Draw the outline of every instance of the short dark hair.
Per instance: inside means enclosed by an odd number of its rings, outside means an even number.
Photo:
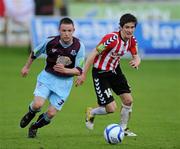
[[[124,26],[124,24],[132,22],[136,23],[135,24],[135,28],[136,26],[138,22],[137,23],[137,18],[133,15],[129,13],[125,13],[127,14],[122,15],[120,19],[119,25],[122,27]]]
[[[60,28],[61,24],[70,24],[74,25],[73,21],[71,21],[73,20],[67,17],[65,17],[61,19],[59,25]]]

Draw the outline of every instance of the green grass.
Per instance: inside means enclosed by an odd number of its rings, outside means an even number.
[[[19,126],[19,122],[24,113],[26,112],[29,104],[33,98],[33,91],[35,86],[37,73],[38,74],[44,66],[44,61],[42,58],[35,61],[27,78],[22,78],[20,75],[20,71],[27,58],[27,48],[10,48],[0,47],[0,149],[84,149],[114,149],[118,148],[125,149],[179,149],[180,147],[179,139],[180,133],[180,93],[180,60],[164,60],[143,61],[139,70],[135,70],[129,67],[127,60],[122,60],[122,67],[127,77],[132,88],[132,93],[134,97],[134,106],[132,116],[129,127],[139,135],[135,138],[125,138],[122,144],[116,145],[110,145],[105,142],[103,136],[104,127],[111,123],[119,123],[119,109],[113,114],[105,116],[97,116],[95,122],[95,131],[90,131],[86,130],[84,123],[85,110],[87,106],[96,106],[96,99],[93,87],[90,73],[84,85],[78,88],[74,87],[67,102],[63,108],[53,120],[51,124],[39,130],[37,139],[27,139],[27,128],[21,129]],[[119,98],[115,95],[118,105],[120,106]],[[48,105],[47,103],[42,110],[44,112]]]

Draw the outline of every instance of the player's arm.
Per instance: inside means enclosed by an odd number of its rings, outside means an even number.
[[[113,34],[108,34],[104,36],[100,42],[96,47],[96,48],[93,49],[91,53],[88,57],[86,61],[86,63],[83,71],[83,75],[86,76],[88,71],[90,67],[93,63],[96,56],[101,54],[102,53],[106,50],[109,50],[113,48],[116,44],[117,35]]]
[[[23,67],[21,71],[21,73],[22,77],[26,77],[28,75],[30,68],[30,67],[32,64],[34,60],[32,57],[33,53],[34,52],[31,52],[26,63]]]
[[[80,75],[80,71],[76,68],[65,68],[65,66],[64,65],[59,63],[59,64],[54,65],[53,69],[58,72],[63,73],[69,75]]]
[[[96,48],[95,47],[87,58],[84,69],[83,70],[82,76],[83,74],[86,78],[86,76],[88,72],[88,71],[93,63],[96,56],[99,54]]]
[[[131,45],[130,50],[132,57],[132,58],[129,63],[130,66],[134,68],[138,69],[138,67],[140,64],[141,60],[139,55],[138,54],[138,49],[137,42],[134,36],[133,38],[132,36],[131,41]]]
[[[95,47],[87,58],[84,69],[83,68],[83,72],[80,77],[79,75],[76,81],[75,80],[76,86],[79,86],[80,85],[85,81],[88,71],[93,63],[96,56],[102,54],[105,50],[109,50],[113,48],[114,47],[116,43],[117,35],[115,34],[110,33],[110,34],[105,35],[100,42],[96,47],[96,49]]]
[[[46,46],[49,40],[45,40],[45,41],[38,45],[30,54],[26,63],[21,70],[21,73],[22,77],[26,77],[28,74],[31,66],[34,60],[38,57],[43,53],[45,53]]]
[[[140,64],[141,60],[138,54],[134,55],[132,55],[132,58],[129,63],[131,67],[138,69],[138,67]]]
[[[95,47],[87,58],[86,61],[82,74],[79,76],[78,77],[75,82],[76,86],[79,86],[80,85],[85,81],[87,73],[94,61],[95,57],[99,54],[96,48]]]
[[[117,37],[117,35],[113,34],[108,34],[104,36],[100,42],[96,47],[97,48],[94,48],[88,57],[87,57],[84,69],[83,68],[83,72],[80,77],[79,75],[77,79],[75,82],[76,86],[79,86],[80,85],[85,81],[88,71],[93,63],[96,56],[99,55],[106,50],[108,50],[112,48],[116,43],[115,44]]]
[[[83,43],[81,42],[80,41],[81,46],[79,51],[76,57],[75,64],[75,68],[74,68],[77,72],[76,76],[77,74],[78,76],[82,74],[82,70],[84,66],[85,58],[85,47]]]

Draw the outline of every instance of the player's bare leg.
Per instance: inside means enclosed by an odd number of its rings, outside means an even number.
[[[88,107],[86,111],[86,127],[91,130],[95,129],[94,128],[94,123],[95,115],[105,115],[109,113],[113,113],[114,112],[116,108],[116,104],[114,100],[113,102],[110,103],[104,107],[105,106],[101,106],[94,108]]]

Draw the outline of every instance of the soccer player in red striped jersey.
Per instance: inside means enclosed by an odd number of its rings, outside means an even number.
[[[97,46],[93,49],[91,53],[88,57],[82,74],[77,78],[76,83],[77,86],[82,84],[85,81],[87,73],[91,65],[93,65],[92,73],[95,91],[97,96],[97,101],[99,106],[95,108],[87,108],[86,115],[86,126],[89,130],[94,128],[94,119],[96,115],[103,115],[115,112],[116,107],[116,103],[112,94],[112,91],[120,97],[122,104],[120,113],[121,117],[120,120],[120,124],[124,130],[126,136],[136,136],[136,134],[129,130],[127,126],[130,117],[130,113],[132,112],[132,105],[133,100],[130,88],[128,84],[127,80],[120,67],[121,57],[128,52],[131,52],[132,58],[129,63],[130,66],[137,69],[141,61],[138,52],[137,42],[133,34],[135,30],[137,23],[137,18],[133,15],[128,13],[121,16],[119,26],[120,24],[120,30],[117,32],[113,32],[108,34],[104,36]]]

